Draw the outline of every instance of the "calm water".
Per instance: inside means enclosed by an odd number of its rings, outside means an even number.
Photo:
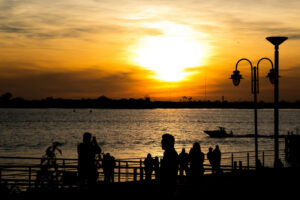
[[[58,141],[62,143],[63,157],[72,158],[77,156],[76,146],[82,139],[82,134],[87,131],[95,135],[99,144],[104,152],[109,152],[117,158],[130,158],[145,157],[148,152],[155,156],[161,156],[163,153],[160,144],[162,134],[169,133],[175,136],[176,143],[175,147],[179,153],[183,146],[188,150],[195,141],[199,141],[204,152],[208,152],[208,147],[218,144],[223,152],[250,151],[254,150],[254,138],[225,138],[221,139],[209,138],[203,131],[207,129],[214,129],[218,126],[224,126],[228,131],[232,130],[235,135],[253,134],[254,130],[253,119],[253,110],[237,109],[148,109],[143,110],[93,109],[91,113],[89,109],[77,109],[75,112],[71,109],[0,109],[0,155],[19,156],[42,156],[46,148],[54,141]],[[300,125],[300,109],[282,109],[280,112],[280,134],[287,134],[288,131],[295,131]],[[259,134],[265,135],[269,135],[273,134],[273,109],[263,109],[258,112],[258,122]],[[273,150],[273,139],[265,138],[259,138],[259,150]],[[280,148],[284,147],[283,140],[280,140]]]

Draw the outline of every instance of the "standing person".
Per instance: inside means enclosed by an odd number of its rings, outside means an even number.
[[[210,164],[212,168],[212,173],[213,175],[216,171],[215,170],[215,160],[213,152],[213,148],[211,147],[209,147],[209,152],[207,154],[207,159],[208,159]]]
[[[221,172],[220,163],[221,165],[221,152],[218,145],[216,145],[214,151],[213,149],[213,154],[215,165],[215,169],[217,174],[220,174]]]
[[[176,188],[176,182],[178,170],[178,155],[174,147],[175,141],[174,137],[172,135],[168,134],[163,134],[161,144],[164,151],[164,153],[163,158],[161,162],[161,172],[160,176],[161,180],[161,183],[163,187],[163,192],[168,198],[173,196]]]
[[[109,183],[110,181],[109,169],[110,155],[111,154],[107,153],[103,155],[102,165],[103,169],[104,177],[104,181],[105,183]]]
[[[114,171],[116,164],[114,156],[109,155],[109,168],[108,166],[109,170],[109,175],[108,173],[109,177],[109,182],[115,183],[114,182]]]
[[[113,183],[114,181],[114,175],[115,163],[115,159],[114,157],[109,154],[111,153],[106,153],[105,155],[104,153],[102,165],[103,166],[104,180],[105,183]]]
[[[79,178],[81,186],[86,185],[91,186],[96,184],[98,176],[98,173],[96,159],[96,155],[101,153],[101,149],[99,145],[98,145],[95,137],[94,136],[92,140],[92,136],[91,133],[85,132],[83,135],[83,142],[81,143],[77,146],[78,156],[78,168]]]
[[[146,158],[145,157],[144,164],[145,168],[143,169],[145,169],[146,179],[147,182],[151,181],[151,178],[153,170],[153,166],[154,162],[152,157],[150,153],[149,152]]]
[[[199,143],[197,142],[196,141],[193,145],[193,147],[190,152],[189,154],[190,158],[191,177],[193,182],[198,182],[200,178],[201,174],[202,176],[204,172],[203,161],[204,163],[204,153],[201,152],[201,148]]]
[[[153,161],[153,165],[155,173],[155,178],[158,182],[159,178],[159,158],[156,156]]]
[[[180,178],[182,182],[183,180],[183,176],[185,171],[186,176],[188,175],[188,171],[189,155],[185,152],[185,148],[183,148],[181,153],[179,155],[179,164]]]

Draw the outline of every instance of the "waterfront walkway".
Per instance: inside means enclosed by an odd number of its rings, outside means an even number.
[[[77,159],[57,159],[58,166],[55,172],[56,176],[51,177],[51,179],[45,181],[45,186],[37,184],[37,178],[40,168],[39,162],[41,158],[23,157],[6,157],[2,156],[0,159],[2,162],[0,166],[0,183],[2,190],[1,195],[5,194],[5,190],[2,186],[8,186],[10,190],[7,194],[11,193],[10,198],[15,195],[16,199],[44,199],[41,197],[50,197],[53,199],[66,199],[63,197],[86,197],[95,195],[100,198],[102,195],[109,196],[113,199],[155,199],[163,194],[163,188],[155,178],[155,173],[150,182],[145,181],[144,165],[141,159],[135,159],[117,160],[115,170],[115,183],[103,183],[103,172],[100,165],[98,183],[93,189],[89,188],[89,190],[78,187],[78,182],[76,181],[77,167]],[[267,163],[274,157],[267,152],[260,152],[263,165],[266,163],[265,167],[257,171],[254,169],[254,152],[238,152],[225,154],[222,158],[222,167],[223,172],[221,175],[211,174],[211,167],[206,160],[205,169],[205,174],[201,177],[197,183],[192,182],[185,175],[183,179],[178,179],[174,194],[174,198],[181,199],[195,195],[201,196],[202,195],[214,197],[215,196],[235,196],[243,192],[243,196],[254,195],[274,195],[273,191],[277,193],[287,193],[286,196],[297,191],[295,181],[300,179],[299,168],[285,168],[276,170],[268,167]],[[51,185],[48,184],[51,180]]]
[[[233,173],[225,173],[221,175],[205,175],[196,183],[191,183],[187,181],[183,183],[178,182],[173,196],[169,196],[166,198],[163,189],[159,183],[155,182],[124,182],[108,184],[100,183],[91,189],[74,188],[40,189],[32,189],[25,192],[10,196],[10,199],[52,199],[56,200],[61,199],[97,199],[150,199],[155,200],[165,198],[163,199],[201,199],[205,198],[214,199],[218,198],[227,199],[258,199],[265,198],[267,199],[280,198],[288,199],[292,197],[296,199],[299,195],[299,186],[298,182],[300,177],[299,168],[290,168],[276,169],[267,168],[257,171],[240,171]]]

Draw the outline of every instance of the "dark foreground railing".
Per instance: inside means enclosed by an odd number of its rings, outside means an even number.
[[[33,157],[18,157],[0,156],[0,183],[1,187],[7,187],[11,190],[18,191],[22,191],[33,188],[54,187],[58,188],[71,187],[78,187],[78,182],[77,159],[63,158],[57,158],[55,167],[49,167],[45,172],[41,167],[40,162],[41,158]],[[114,182],[130,182],[145,181],[145,174],[143,160],[142,158],[137,158],[135,159],[122,159],[116,160],[116,165],[114,169]],[[239,170],[248,170],[255,169],[254,152],[235,152],[233,153],[223,153],[222,155],[221,168],[224,173]],[[259,158],[263,166],[272,167],[274,158],[273,150],[268,151],[259,152]],[[101,161],[100,159],[98,170],[98,181],[104,181],[104,175]],[[204,163],[205,174],[212,174],[212,169],[207,158]],[[153,171],[152,180],[155,180],[155,171]]]

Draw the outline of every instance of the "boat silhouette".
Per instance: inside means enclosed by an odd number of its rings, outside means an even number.
[[[219,127],[219,129],[217,130],[205,130],[203,131],[211,137],[216,138],[230,137],[233,137],[233,135],[232,131],[228,134],[225,129],[224,127]]]

